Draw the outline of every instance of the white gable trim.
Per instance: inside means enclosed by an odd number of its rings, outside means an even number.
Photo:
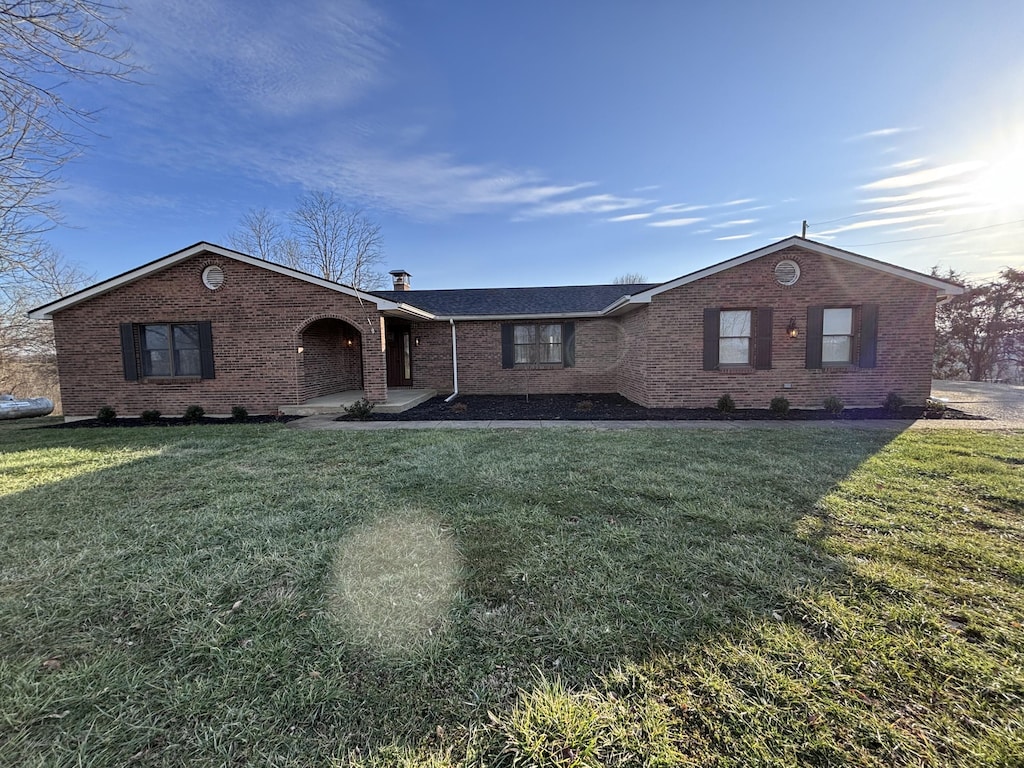
[[[345,285],[327,280],[284,266],[252,257],[243,253],[205,242],[201,242],[176,252],[32,310],[28,314],[31,319],[52,319],[53,314],[106,293],[114,289],[166,269],[185,260],[204,253],[223,257],[293,278],[359,299],[375,306],[377,310],[413,315],[427,319],[433,318],[432,314],[406,304],[387,300]]]
[[[793,246],[860,266],[924,285],[936,290],[939,297],[963,294],[965,289],[960,286],[920,273],[796,236],[792,237],[675,279],[629,297],[627,304],[650,303],[653,297],[664,292],[772,254]],[[621,300],[607,307],[603,312],[608,313],[624,308]]]

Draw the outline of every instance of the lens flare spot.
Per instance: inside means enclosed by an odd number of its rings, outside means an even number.
[[[383,655],[406,655],[436,641],[443,632],[461,580],[461,560],[452,540],[437,522],[426,516],[406,513],[375,521],[355,529],[339,543],[335,556],[329,595],[330,609],[348,638]]]

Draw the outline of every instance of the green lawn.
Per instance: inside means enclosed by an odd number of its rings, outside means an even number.
[[[888,432],[839,429],[593,432],[584,430],[299,432],[273,425],[113,430],[0,429],[0,765],[43,766],[856,765],[1024,765],[1024,433]]]

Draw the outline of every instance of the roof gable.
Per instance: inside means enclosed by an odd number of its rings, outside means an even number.
[[[613,311],[633,303],[649,303],[653,296],[719,273],[731,268],[762,258],[795,246],[811,252],[830,257],[927,286],[936,290],[938,297],[958,295],[964,292],[964,287],[934,277],[797,236],[792,236],[775,243],[677,278],[631,296],[628,301],[609,307],[607,311]]]
[[[52,319],[53,314],[143,278],[160,272],[176,264],[202,254],[210,254],[230,259],[273,272],[354,297],[373,304],[381,311],[399,310],[429,318],[430,314],[409,306],[402,302],[389,300],[348,286],[278,264],[257,258],[214,244],[200,242],[193,245],[38,307],[29,312],[29,317],[35,319]]]

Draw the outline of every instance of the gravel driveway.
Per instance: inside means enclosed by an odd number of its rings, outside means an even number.
[[[1024,387],[1011,385],[980,382],[933,380],[932,385],[932,397],[944,399],[949,406],[972,414],[1002,421],[1017,422],[1024,426]]]

